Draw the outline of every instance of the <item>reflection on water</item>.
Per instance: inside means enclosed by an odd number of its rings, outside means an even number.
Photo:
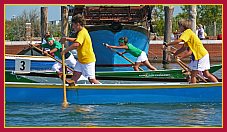
[[[210,120],[213,118],[215,119],[216,114],[220,112],[221,114],[221,110],[215,110],[216,105],[215,107],[213,104],[206,105],[208,104],[202,105],[204,104],[200,104],[199,108],[192,105],[189,105],[189,107],[190,108],[179,111],[177,115],[182,115],[177,117],[176,121],[181,122],[185,124],[185,126],[202,126],[211,123],[213,123],[214,126],[218,125],[217,122]]]
[[[75,105],[74,108],[76,113],[80,114],[81,119],[79,123],[80,123],[80,126],[89,127],[94,127],[98,125],[99,124],[97,124],[94,122],[92,121],[98,118],[100,117],[96,114],[95,114],[94,110],[95,112],[95,107],[97,106],[93,105]]]

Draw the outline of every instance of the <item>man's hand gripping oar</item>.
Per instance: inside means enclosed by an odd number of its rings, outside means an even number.
[[[187,66],[182,60],[181,61],[179,57],[174,57],[176,58],[176,62],[183,68],[185,73],[190,73],[191,70],[189,66]],[[203,77],[199,74],[196,75],[198,79],[196,80],[199,82],[198,80],[201,80],[206,83],[208,82],[203,78],[205,77]],[[174,52],[170,51],[168,51],[166,52],[172,56],[174,56]],[[172,47],[175,49],[177,49],[175,47],[171,46]]]

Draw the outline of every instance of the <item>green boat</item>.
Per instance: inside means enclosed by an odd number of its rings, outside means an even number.
[[[168,70],[164,70],[146,71],[124,71],[106,72],[98,72],[97,71],[96,76],[98,79],[109,80],[132,80],[154,81],[172,81],[179,82],[186,81],[186,79],[187,75],[185,74],[183,70],[179,69],[172,69]],[[222,68],[222,64],[212,65],[209,71],[211,73],[213,73],[217,71]]]
[[[96,78],[100,80],[118,80],[133,81],[131,80],[138,81],[155,81],[174,82],[183,82],[187,81],[186,78],[187,75],[185,75],[183,70],[179,69],[169,69],[171,70],[166,70],[146,71],[120,71],[96,72]],[[13,71],[7,70],[5,72],[5,82],[29,82],[34,83],[34,82],[38,83],[43,82],[41,83],[52,82],[57,82],[61,81],[58,77],[55,72],[49,71],[33,71],[26,73],[21,72],[17,73]],[[217,71],[222,68],[222,64],[217,64],[219,65],[213,65],[208,72],[213,73]],[[83,81],[87,79],[86,78],[82,78],[79,80]],[[68,79],[69,78],[73,75],[67,75]],[[218,80],[221,81],[221,79]]]

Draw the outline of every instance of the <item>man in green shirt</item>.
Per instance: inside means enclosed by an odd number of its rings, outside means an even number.
[[[59,42],[55,40],[51,37],[50,37],[46,39],[47,41],[47,43],[43,44],[35,44],[32,46],[41,46],[43,48],[47,48],[51,50],[49,51],[44,51],[44,54],[54,54],[54,57],[59,60],[63,59],[62,58],[61,52],[62,50],[62,44]],[[76,60],[72,54],[71,52],[67,52],[65,55],[65,61],[66,65],[67,65],[73,68],[75,67],[77,61]],[[56,71],[58,75],[61,75],[61,72],[62,64],[61,64],[57,62],[54,62],[56,63],[52,66],[52,70]]]
[[[128,43],[128,38],[126,37],[122,37],[118,39],[120,40],[118,41],[120,46],[115,46],[107,45],[108,48],[121,49],[125,49],[125,52],[121,53],[122,55],[126,53],[129,53],[135,57],[137,57],[137,59],[133,68],[134,68],[135,71],[139,71],[139,67],[142,63],[143,64],[149,69],[152,70],[156,70],[156,68],[150,64],[150,61],[149,63],[148,58],[145,52],[133,46],[132,44]]]

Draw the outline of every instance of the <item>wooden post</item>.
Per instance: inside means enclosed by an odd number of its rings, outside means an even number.
[[[68,13],[69,11],[67,7],[65,6],[61,6],[61,32],[63,37],[68,36]]]
[[[26,41],[32,40],[31,39],[31,33],[32,35],[31,30],[31,23],[25,23],[26,25]]]
[[[214,31],[213,29],[214,33],[213,32],[214,36],[217,36],[216,32],[217,28],[216,29],[217,25],[216,21],[214,21],[213,25],[214,23]]]
[[[45,34],[48,30],[48,7],[41,7],[41,37],[43,38]]]
[[[149,29],[150,27],[149,32],[149,36],[150,34],[151,33],[155,33],[152,25],[152,18],[153,20],[152,15],[152,10],[153,10],[155,6],[153,5],[149,6],[147,6],[147,22]]]
[[[164,6],[165,16],[165,21],[164,36],[164,42],[168,42],[166,43],[170,42],[171,38],[172,30],[172,22],[173,14],[174,6]],[[168,64],[168,61],[170,61],[170,56],[168,55],[167,54],[166,50],[163,50],[163,59],[162,64]]]
[[[196,9],[196,5],[190,5],[189,14],[189,18],[191,22],[191,29],[192,29],[195,34],[196,32],[196,18],[197,14]]]

